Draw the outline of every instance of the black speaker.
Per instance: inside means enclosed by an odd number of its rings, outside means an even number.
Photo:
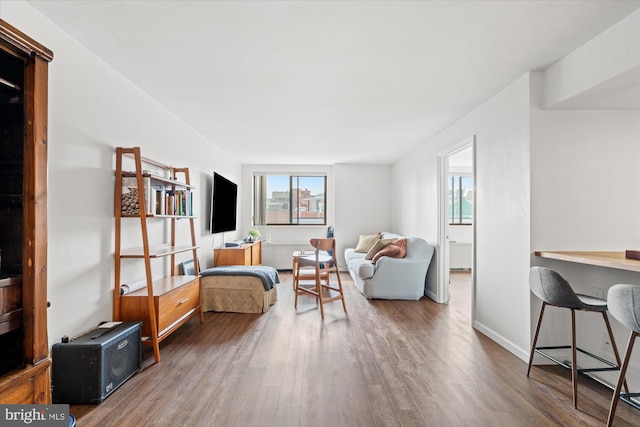
[[[112,322],[118,324],[106,323],[68,342],[57,343],[52,346],[52,391],[53,403],[73,404],[92,403],[100,403],[141,368],[141,322]]]

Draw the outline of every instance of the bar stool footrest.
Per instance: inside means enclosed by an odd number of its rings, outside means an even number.
[[[591,358],[607,365],[607,367],[595,368],[579,368],[576,370],[580,373],[584,373],[608,371],[613,371],[621,369],[618,365],[601,357],[577,347],[576,346],[576,351],[581,353]],[[542,350],[548,350],[571,349],[571,346],[566,345],[564,346],[555,346],[535,347],[535,352],[560,365],[568,369],[571,369],[571,364],[560,360],[545,352]]]
[[[621,400],[635,408],[640,410],[640,403],[634,400],[631,400],[631,398],[635,398],[640,399],[640,393],[621,393],[619,396],[620,400]]]

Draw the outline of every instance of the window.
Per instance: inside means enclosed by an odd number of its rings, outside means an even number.
[[[473,220],[473,178],[470,176],[457,176],[453,175],[449,177],[449,222],[451,225],[472,224]]]
[[[326,225],[326,176],[312,175],[272,175],[253,175],[253,225]]]

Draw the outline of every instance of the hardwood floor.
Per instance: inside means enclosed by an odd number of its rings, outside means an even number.
[[[291,274],[281,273],[277,303],[266,314],[205,313],[205,324],[193,319],[161,344],[161,362],[155,364],[150,349],[143,349],[144,368],[99,405],[71,405],[71,411],[78,419],[78,426],[502,426],[605,426],[612,391],[587,378],[581,378],[579,386],[579,411],[572,408],[570,371],[553,366],[534,367],[530,378],[526,377],[527,364],[470,327],[470,282],[468,273],[452,273],[451,302],[446,305],[437,304],[427,298],[417,301],[367,300],[358,293],[348,274],[342,275],[348,313],[344,313],[340,302],[326,305],[324,322],[312,297],[300,296],[298,310],[294,310]],[[616,415],[616,426],[640,426],[640,412],[621,402]]]

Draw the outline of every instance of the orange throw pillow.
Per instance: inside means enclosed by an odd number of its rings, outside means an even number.
[[[406,255],[407,239],[401,239],[393,242],[386,246],[374,255],[372,262],[374,265],[381,256],[387,256],[397,258],[404,258]]]

